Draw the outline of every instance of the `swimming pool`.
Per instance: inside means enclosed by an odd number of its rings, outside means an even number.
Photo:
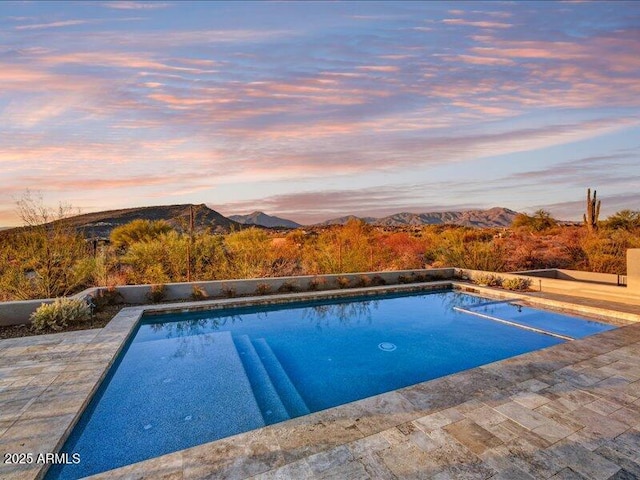
[[[61,451],[80,454],[81,462],[77,465],[56,466],[49,471],[47,479],[75,479],[342,404],[566,341],[568,337],[576,338],[613,328],[609,325],[472,296],[452,291],[434,293],[402,294],[209,311],[144,317]]]

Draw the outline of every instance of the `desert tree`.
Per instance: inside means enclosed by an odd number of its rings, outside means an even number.
[[[617,230],[619,229],[632,231],[632,230],[640,228],[640,211],[634,211],[627,209],[615,213],[607,218],[605,222],[605,227],[609,229]]]
[[[515,216],[511,226],[515,228],[523,227],[533,231],[540,232],[556,226],[558,222],[551,216],[550,212],[543,209],[538,209],[533,215],[529,215],[522,213],[520,213]]]
[[[10,261],[4,262],[0,272],[4,288],[15,299],[50,298],[70,294],[82,287],[86,286],[92,274],[93,263],[89,253],[86,241],[66,219],[75,213],[71,206],[60,204],[57,209],[52,209],[44,205],[41,196],[35,196],[29,190],[17,202],[17,207],[23,226],[9,233],[3,242],[3,249],[10,257]]]
[[[111,231],[110,237],[110,241],[113,246],[118,249],[122,249],[126,250],[132,244],[138,242],[151,241],[156,239],[163,234],[170,232],[173,228],[164,220],[155,220],[137,219],[123,225],[118,226]]]

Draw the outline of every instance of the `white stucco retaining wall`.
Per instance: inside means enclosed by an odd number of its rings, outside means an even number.
[[[378,275],[389,285],[398,284],[401,275],[408,279],[412,276],[421,275],[426,277],[426,281],[446,280],[454,278],[455,268],[443,268],[441,269],[426,269],[397,271],[367,272],[340,274],[261,278],[208,281],[185,283],[171,283],[164,285],[164,301],[174,301],[191,299],[195,286],[205,291],[208,298],[223,298],[228,296],[226,292],[232,290],[235,296],[242,296],[264,294],[258,291],[259,285],[264,285],[267,293],[278,293],[281,286],[286,283],[293,286],[296,291],[308,291],[311,282],[318,282],[317,290],[329,290],[341,288],[338,279],[342,277],[349,280],[349,287],[358,287],[365,275],[371,282]],[[29,323],[29,317],[42,303],[51,303],[55,299],[39,299],[26,301],[0,303],[0,326],[16,325]],[[126,285],[116,287],[121,303],[138,304],[147,304],[152,303],[148,297],[153,285]],[[97,287],[85,290],[72,297],[76,298],[96,297],[102,288]]]

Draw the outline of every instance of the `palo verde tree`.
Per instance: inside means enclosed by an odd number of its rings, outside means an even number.
[[[640,228],[640,211],[634,211],[627,209],[616,212],[605,220],[605,228],[616,230],[626,230],[631,231]]]
[[[164,220],[155,220],[137,219],[113,229],[110,235],[111,244],[116,248],[120,248],[125,250],[133,244],[137,242],[151,241],[156,239],[162,235],[171,231],[172,227]]]
[[[540,232],[556,226],[557,222],[547,210],[539,209],[532,216],[522,213],[516,215],[511,225],[513,228],[524,227],[534,231]]]
[[[35,198],[28,192],[17,202],[19,215],[23,222],[24,226],[10,233],[10,238],[3,242],[3,248],[11,252],[5,254],[11,259],[0,268],[0,282],[3,290],[16,299],[49,298],[67,295],[86,285],[91,277],[93,264],[84,238],[65,220],[72,212],[72,208],[61,204],[56,211],[44,206],[40,197]]]

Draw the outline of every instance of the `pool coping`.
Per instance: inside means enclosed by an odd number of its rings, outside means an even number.
[[[496,373],[504,368],[510,372],[518,365],[524,372],[532,373],[527,366],[543,358],[562,369],[570,365],[570,357],[583,358],[586,350],[600,351],[598,344],[615,347],[640,339],[640,325],[632,325],[582,339],[550,347],[333,408],[147,460],[96,475],[91,478],[155,478],[159,475],[172,475],[183,471],[186,459],[203,458],[197,469],[204,476],[218,474],[240,478],[271,471],[300,461],[311,456],[373,436],[441,410],[450,408],[479,394],[479,388],[490,390],[510,388],[515,385]],[[5,430],[0,438],[3,451],[55,452],[59,450],[143,315],[147,314],[305,301],[317,299],[350,297],[386,293],[454,289],[486,296],[524,301],[531,305],[628,323],[640,321],[640,314],[617,312],[606,308],[587,306],[491,289],[454,281],[440,281],[427,283],[311,292],[125,308],[102,330],[86,333],[86,345],[75,353],[74,361],[52,368],[53,380],[24,409]],[[0,466],[1,478],[43,478],[47,465]],[[532,374],[514,375],[519,383],[535,378]],[[26,439],[20,432],[35,429],[38,434]],[[261,455],[246,454],[256,448],[263,450]],[[537,373],[548,375],[551,370],[546,368]],[[200,473],[192,472],[199,479]]]

